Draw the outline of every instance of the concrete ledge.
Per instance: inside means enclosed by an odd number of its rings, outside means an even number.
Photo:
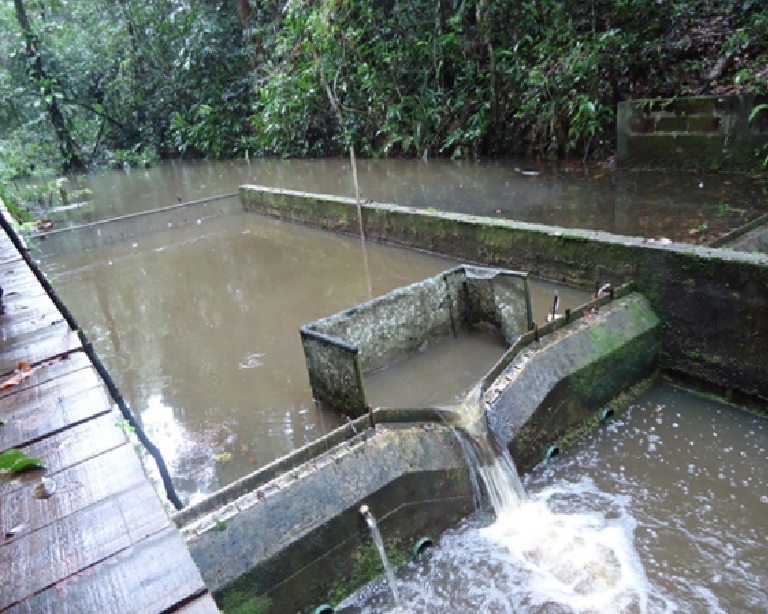
[[[656,371],[660,344],[660,322],[645,299],[636,293],[603,308],[597,313],[563,328],[521,351],[487,390],[483,398],[487,406],[488,422],[499,441],[510,449],[520,469],[528,469],[543,459],[545,450],[570,430],[577,427],[587,418],[597,413],[602,405]]]
[[[542,278],[594,287],[595,280],[612,282],[614,286],[632,281],[662,320],[662,364],[667,367],[768,400],[768,371],[764,358],[768,353],[768,259],[765,255],[626,237],[600,232],[576,230],[483,217],[428,211],[396,206],[369,203],[362,206],[363,225],[367,238],[451,256],[473,263],[525,271]],[[350,199],[268,189],[256,186],[241,186],[241,197],[244,209],[318,227],[354,234],[359,232],[355,202]]]
[[[326,558],[330,552],[348,542],[347,548],[358,548],[368,537],[368,530],[357,509],[362,499],[368,502],[388,540],[406,548],[426,531],[440,532],[472,511],[472,496],[467,469],[457,440],[451,429],[424,425],[400,428],[379,427],[365,432],[365,436],[337,446],[213,512],[183,527],[182,532],[208,587],[214,591],[235,590],[244,583],[250,587],[249,592],[274,599],[281,595],[275,611],[294,611],[311,603],[312,598],[329,590],[343,578],[346,588],[370,580],[359,570],[355,570],[355,557],[332,557],[332,574],[318,573],[308,585],[300,570],[314,566],[315,571],[331,565]],[[392,522],[406,510],[406,522]],[[414,522],[420,514],[424,521]]]

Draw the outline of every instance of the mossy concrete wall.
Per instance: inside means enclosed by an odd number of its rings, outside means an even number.
[[[472,512],[475,499],[468,467],[456,435],[448,424],[467,424],[467,416],[452,409],[415,409],[375,410],[375,428],[366,415],[173,516],[209,588],[214,591],[220,604],[264,606],[263,612],[310,612],[321,602],[335,603],[384,571],[367,527],[358,510],[365,501],[376,517],[391,561],[396,565],[407,560],[416,542],[423,537],[434,538]],[[567,324],[561,320],[545,329],[555,331],[537,340],[528,332],[516,345],[528,340],[521,356],[506,359],[506,367],[488,386],[479,405],[461,411],[479,411],[508,447],[522,434],[527,437],[525,451],[532,458],[541,458],[544,447],[597,412],[601,404],[648,374],[655,364],[658,347],[658,321],[642,296],[631,294],[601,306],[599,312]],[[578,404],[562,408],[554,395],[563,382],[577,392]]]
[[[300,331],[314,398],[325,405],[356,417],[368,410],[363,376],[389,365],[416,351],[426,343],[477,327],[485,327],[503,334],[509,345],[530,327],[532,320],[531,305],[526,273],[462,265],[441,274],[396,290],[339,313],[303,326]]]
[[[717,170],[760,170],[765,154],[755,153],[768,143],[768,111],[758,113],[751,122],[749,118],[756,103],[753,97],[730,96],[699,97],[631,101],[619,103],[617,117],[617,164],[623,167],[665,169],[671,168]]]
[[[473,501],[468,472],[456,437],[450,428],[415,424],[401,427],[390,426],[368,429],[306,462],[198,518],[191,509],[176,519],[207,585],[221,600],[270,599],[270,612],[306,612],[335,595],[340,598],[384,572],[368,529],[357,508],[364,500],[376,517],[391,560],[403,563],[420,537],[437,535],[471,513]]]
[[[541,460],[548,446],[557,444],[568,433],[598,411],[601,406],[656,371],[660,346],[660,322],[645,299],[637,293],[633,293],[529,345],[515,356],[484,394],[489,425],[499,441],[509,448],[520,469],[529,469]]]
[[[662,322],[662,366],[703,379],[721,387],[768,399],[768,265],[767,256],[682,244],[664,244],[601,232],[570,229],[453,213],[441,213],[391,205],[369,203],[362,206],[363,227],[368,238],[456,257],[468,262],[525,271],[543,278],[593,288],[596,280],[620,284],[633,280],[637,290],[645,295]],[[355,200],[248,186],[241,187],[241,197],[245,210],[352,234],[359,232]]]

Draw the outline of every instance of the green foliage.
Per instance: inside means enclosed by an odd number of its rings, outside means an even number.
[[[749,121],[751,122],[760,114],[764,112],[768,112],[768,103],[762,103],[755,106],[752,110],[749,116]],[[764,168],[768,168],[768,146],[764,146],[761,151],[759,150],[755,153],[759,156],[764,155],[764,159],[762,160],[762,164]]]
[[[649,44],[659,33],[658,18],[665,17],[665,9],[652,0],[616,0],[609,2],[437,2],[422,0],[383,3],[318,0],[288,2],[284,11],[264,9],[252,33],[254,41],[268,41],[257,52],[264,59],[257,68],[254,126],[258,154],[289,156],[339,153],[350,141],[364,155],[475,157],[481,155],[604,155],[612,149],[617,88],[622,75],[635,66],[639,69],[654,59]],[[344,126],[336,121],[323,91],[318,64],[322,66],[342,111]],[[635,19],[639,12],[649,19]]]
[[[131,435],[135,434],[135,427],[131,425],[128,421],[124,420],[120,420],[115,423],[116,428],[117,427],[127,434]]]
[[[130,150],[116,149],[112,155],[111,165],[117,168],[134,167],[140,168],[149,166],[158,159],[157,151],[153,146],[145,147],[141,143],[134,145]]]
[[[227,2],[194,0],[190,3],[128,0],[103,6],[88,2],[36,4],[28,0],[20,2],[28,29],[15,4],[7,0],[0,4],[0,26],[5,34],[0,41],[0,94],[5,102],[0,111],[0,142],[13,144],[13,166],[22,173],[31,164],[59,169],[67,167],[66,151],[73,152],[86,163],[144,166],[159,157],[180,154],[229,158],[249,148],[250,79],[248,54],[243,44],[242,26],[234,7]],[[179,117],[185,130],[172,130],[172,121]]]
[[[5,471],[13,473],[20,473],[27,470],[44,468],[44,464],[41,459],[33,458],[28,456],[23,452],[17,449],[10,449],[0,453],[0,471]]]
[[[617,101],[642,97],[669,97],[701,92],[762,94],[768,89],[768,5],[756,0],[722,3],[700,0],[383,0],[264,0],[127,1],[95,5],[93,1],[40,3],[0,1],[0,98],[0,178],[19,177],[42,168],[61,170],[81,158],[83,162],[142,167],[164,157],[320,156],[341,154],[353,145],[360,155],[469,158],[481,156],[602,157],[613,152]],[[28,25],[19,17],[18,6],[25,7]]]

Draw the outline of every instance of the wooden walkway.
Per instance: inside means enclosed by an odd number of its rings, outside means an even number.
[[[0,315],[0,453],[13,447],[44,461],[46,469],[17,474],[0,473],[0,612],[25,613],[161,613],[206,614],[218,611],[177,529],[171,523],[158,496],[147,479],[132,443],[116,424],[122,419],[78,340],[4,231],[0,230],[0,284],[4,292],[5,315]],[[33,367],[17,385],[11,378],[21,362]],[[40,497],[43,475],[56,486],[51,497]]]

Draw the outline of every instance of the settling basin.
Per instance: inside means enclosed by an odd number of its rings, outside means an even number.
[[[607,425],[589,435],[555,462],[543,462],[522,479],[529,499],[518,508],[495,518],[479,514],[443,534],[431,551],[398,569],[397,588],[407,613],[472,611],[495,613],[563,613],[580,612],[647,613],[755,612],[768,610],[768,495],[768,425],[764,419],[660,382]],[[394,612],[390,591],[381,578],[338,605],[337,614]]]

